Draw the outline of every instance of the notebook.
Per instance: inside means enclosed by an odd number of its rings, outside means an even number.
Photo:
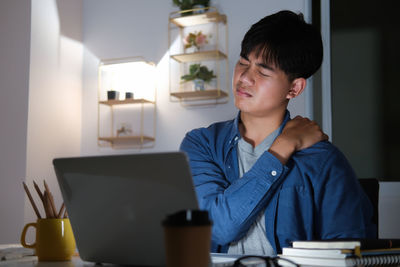
[[[335,239],[333,240],[292,241],[292,247],[283,248],[281,258],[288,259],[293,261],[300,265],[321,266],[356,266],[363,265],[371,266],[400,265],[400,244],[398,239]]]
[[[161,222],[167,215],[183,209],[194,209],[198,208],[196,196],[186,155],[181,152],[160,153],[66,158],[57,158],[53,162],[60,188],[68,213],[76,241],[80,257],[85,261],[101,263],[111,263],[127,265],[150,266],[164,266],[164,243]]]

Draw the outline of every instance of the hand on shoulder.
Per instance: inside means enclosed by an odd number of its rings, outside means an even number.
[[[314,121],[312,121],[306,117],[296,116],[295,118],[287,122],[284,128],[280,137],[291,141],[294,145],[296,151],[302,150],[311,146],[318,142],[328,140],[329,138],[322,130],[318,124]]]
[[[299,116],[296,116],[295,118],[287,122],[280,136],[278,136],[268,151],[280,160],[282,164],[286,164],[287,161],[294,152],[307,148],[321,141],[324,141],[329,139],[327,135],[322,131],[320,127],[315,121],[311,121],[310,119]]]

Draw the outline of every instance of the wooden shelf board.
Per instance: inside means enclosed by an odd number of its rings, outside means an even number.
[[[149,103],[153,104],[155,103],[154,101],[150,101],[145,99],[126,99],[124,100],[113,100],[99,101],[100,104],[103,104],[111,106],[116,105],[132,104],[136,104]]]
[[[116,137],[99,137],[98,139],[101,141],[105,141],[113,143],[120,142],[140,143],[154,142],[155,140],[155,138],[154,137],[144,136],[118,136]]]
[[[175,92],[169,93],[173,96],[182,99],[215,99],[228,97],[228,94],[224,91],[216,89],[212,89],[214,90],[195,91],[181,92]]]
[[[178,26],[179,27],[184,27],[197,25],[209,23],[214,22],[221,22],[226,23],[226,15],[220,14],[219,12],[215,11],[212,11],[208,12],[204,12],[206,13],[192,15],[182,16],[174,18],[170,18],[170,22]]]
[[[188,53],[173,55],[170,56],[177,61],[182,63],[183,62],[204,61],[209,60],[226,59],[227,57],[225,54],[218,50],[213,50],[209,51],[203,51],[191,53]]]

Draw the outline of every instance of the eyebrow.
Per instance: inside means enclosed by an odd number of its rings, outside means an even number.
[[[241,53],[240,57],[245,59],[245,60],[249,61],[248,56],[246,55],[242,55]]]
[[[256,63],[256,65],[260,67],[271,71],[275,71],[276,69],[273,67],[264,63]],[[240,57],[241,57],[247,61],[249,61],[248,56],[246,55],[240,55]]]
[[[263,68],[271,71],[275,71],[275,68],[271,66],[264,63],[256,63],[256,65]]]

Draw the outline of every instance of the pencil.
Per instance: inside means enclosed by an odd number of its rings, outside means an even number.
[[[42,202],[43,204],[44,202],[43,195],[39,187],[35,181],[33,181],[34,186]]]
[[[48,192],[47,191],[46,189],[44,192],[45,208],[47,216],[47,218],[55,218],[56,215],[55,215],[51,206],[51,204]]]
[[[23,186],[26,193],[36,214],[38,219],[41,219],[41,216],[33,199],[25,182],[23,182]]]
[[[58,214],[56,210],[53,196],[50,191],[48,186],[45,180],[44,179],[44,183],[47,193],[48,193],[48,197],[50,201],[50,207],[52,210],[52,214],[54,214],[53,218],[55,218],[57,215]]]
[[[45,213],[47,219],[49,216],[48,211],[47,211],[45,206],[46,204],[44,198],[44,196],[40,189],[38,185],[35,181],[33,181],[34,187],[36,190],[36,191],[38,194],[42,202],[42,203]]]
[[[65,206],[63,202],[62,204],[59,211],[57,215],[57,218],[61,218],[63,212],[65,208]]]

